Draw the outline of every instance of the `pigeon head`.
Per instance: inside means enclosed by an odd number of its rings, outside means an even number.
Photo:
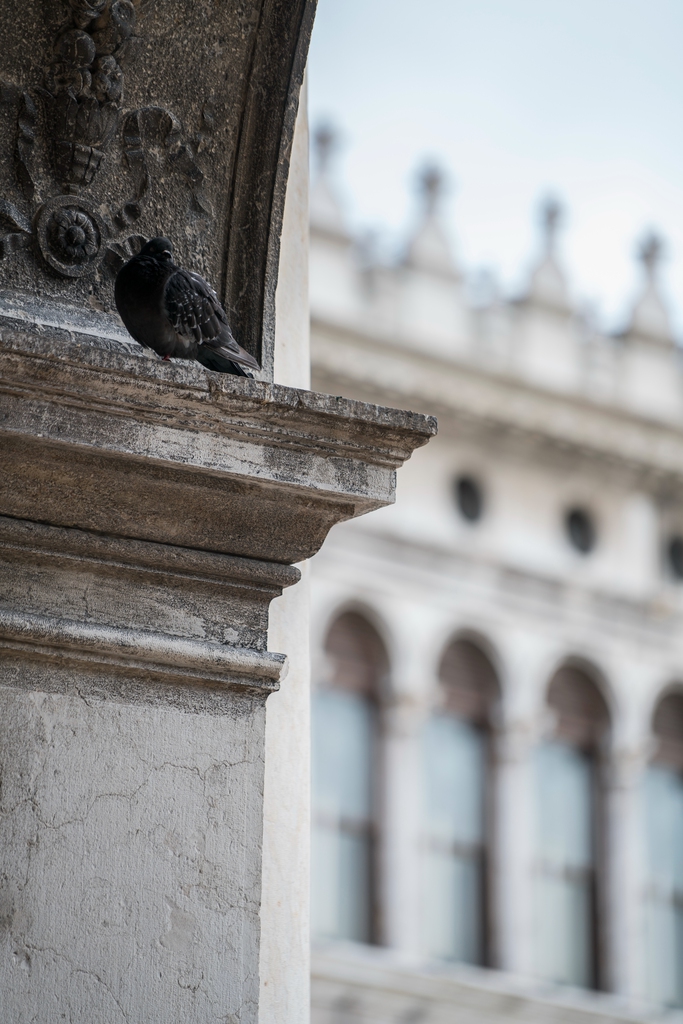
[[[172,260],[173,246],[169,239],[162,237],[156,237],[147,242],[141,250],[140,255],[149,255],[161,260]]]

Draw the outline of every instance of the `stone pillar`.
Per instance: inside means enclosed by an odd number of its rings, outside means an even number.
[[[310,707],[309,583],[307,562],[301,564],[303,579],[272,603],[268,647],[288,654],[287,683],[268,701],[266,719],[266,756],[264,790],[264,835],[261,921],[262,937],[260,964],[261,990],[259,1024],[298,1024],[308,1018],[310,1002]],[[307,388],[310,382],[308,280],[308,124],[304,89],[295,133],[289,183],[285,205],[276,309],[275,377],[278,383]]]
[[[494,845],[496,862],[494,871],[495,881],[496,919],[498,926],[498,947],[496,951],[496,966],[504,970],[521,975],[532,975],[534,966],[532,850],[533,834],[533,782],[531,768],[534,732],[530,722],[510,722],[496,740],[496,823],[497,841]]]
[[[306,698],[306,595],[295,597],[269,621],[269,603],[300,578],[296,564],[315,553],[333,524],[393,501],[396,467],[435,432],[434,420],[272,384],[280,230],[295,115],[313,9],[311,0],[254,0],[238,6],[176,0],[136,8],[126,0],[73,0],[65,5],[28,2],[1,8],[4,117],[0,127],[2,178],[0,260],[0,759],[3,841],[0,847],[0,986],[3,1018],[15,1024],[257,1022],[260,1010],[259,971],[283,985],[262,930],[300,949],[304,925],[295,920],[296,878],[273,862],[280,830],[288,850],[297,849],[303,825],[291,828],[286,815],[305,806],[307,748],[274,734],[266,743],[266,698],[283,684],[283,696],[271,721],[286,732]],[[162,363],[129,341],[111,309],[115,269],[142,241],[161,230],[174,240],[179,260],[217,283],[238,338],[263,365],[259,381],[214,374],[195,364]],[[289,990],[263,1000],[263,1020],[295,1021],[302,994]],[[266,900],[260,917],[265,759],[270,757],[266,820]],[[280,818],[271,798],[281,770],[289,802]],[[301,262],[284,287],[302,291]],[[277,921],[278,885],[289,908]],[[296,316],[282,323],[294,338]]]
[[[610,764],[606,773],[605,799],[606,809],[606,877],[607,889],[603,903],[606,921],[606,984],[608,989],[631,1001],[643,1000],[643,918],[642,895],[643,861],[643,826],[641,798],[641,784],[648,757],[647,745],[622,747],[613,751]]]
[[[381,878],[383,886],[381,897],[381,937],[384,944],[411,957],[421,953],[420,888],[420,851],[421,829],[420,824],[422,769],[420,753],[420,738],[423,718],[414,698],[400,693],[383,712],[383,758],[382,773],[384,802],[382,820]]]

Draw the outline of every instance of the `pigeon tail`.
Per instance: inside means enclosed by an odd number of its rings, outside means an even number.
[[[208,369],[218,372],[228,373],[253,379],[253,375],[244,369],[240,364],[225,357],[214,349],[211,349],[204,345],[200,345],[197,350],[196,359]]]

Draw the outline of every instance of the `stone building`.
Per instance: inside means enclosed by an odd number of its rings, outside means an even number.
[[[320,391],[436,413],[440,435],[401,471],[396,505],[335,528],[312,565],[313,765],[313,1021],[318,1024],[523,1020],[651,1019],[683,1006],[683,371],[657,274],[662,245],[654,236],[643,240],[636,296],[619,334],[606,334],[581,313],[568,287],[557,240],[561,209],[551,201],[542,210],[540,244],[521,295],[506,299],[490,281],[468,282],[439,216],[440,176],[432,169],[423,173],[421,211],[400,260],[376,259],[348,230],[329,163],[332,138],[321,131],[311,205],[311,331],[313,384]]]
[[[309,386],[307,275],[308,146],[305,101],[297,112],[316,0],[247,0],[237,5],[198,0],[135,4],[130,0],[27,1],[0,5],[0,587],[0,1019],[3,1024],[300,1024],[309,1017],[309,690],[308,595],[304,566],[334,523],[392,502],[397,467],[436,432],[433,418],[312,394]],[[165,361],[132,340],[114,311],[115,273],[148,239],[162,233],[173,241],[176,261],[210,279],[228,312],[232,330],[260,365],[254,379],[205,371],[196,361]],[[209,320],[192,297],[183,309],[188,330]]]

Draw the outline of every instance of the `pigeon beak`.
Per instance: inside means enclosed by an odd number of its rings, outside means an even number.
[[[163,250],[163,253],[161,254],[171,256],[172,254],[170,250]]]

